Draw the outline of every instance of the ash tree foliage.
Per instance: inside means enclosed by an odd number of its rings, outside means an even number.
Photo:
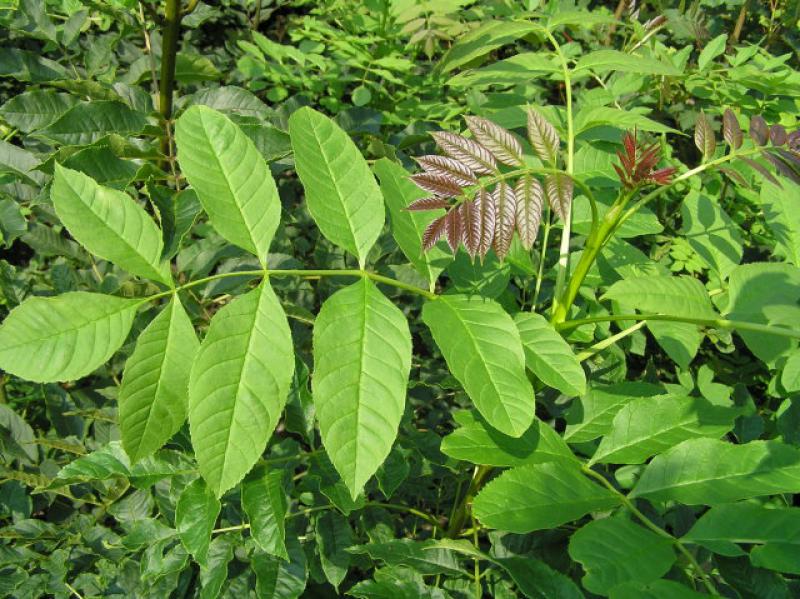
[[[509,597],[548,598],[795,597],[800,591],[800,380],[800,75],[796,68],[800,14],[792,2],[678,3],[538,1],[352,2],[16,0],[0,4],[0,314],[0,596],[17,597]]]

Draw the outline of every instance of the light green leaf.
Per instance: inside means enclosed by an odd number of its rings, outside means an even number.
[[[352,140],[335,122],[324,115],[308,107],[304,107],[293,113],[289,120],[289,129],[297,172],[304,186],[308,209],[321,231],[331,242],[342,247],[358,258],[360,266],[364,266],[367,254],[379,235],[384,223],[383,200],[380,189],[366,161]]]
[[[56,164],[51,196],[57,214],[74,238],[91,252],[137,275],[159,281],[170,286],[172,280],[169,269],[169,264],[161,261],[163,244],[160,231],[155,223],[137,203],[124,192],[98,185],[93,179],[80,172],[68,169]]]
[[[582,474],[578,465],[572,466],[557,462],[519,466],[505,472],[487,484],[475,499],[473,506],[475,517],[488,527],[516,533],[523,533],[553,528],[578,519],[589,512],[613,508],[619,504],[619,498],[609,490],[591,481]]]
[[[574,402],[566,416],[567,426],[563,436],[569,443],[581,443],[593,440],[611,431],[613,419],[622,407],[628,403],[642,397],[653,397],[665,393],[664,388],[646,383],[632,382],[626,382],[617,384],[592,386],[579,402]]]
[[[444,295],[435,300],[426,302],[422,312],[422,317],[444,357],[451,372],[464,388],[481,414],[491,426],[512,437],[520,437],[530,426],[534,418],[535,402],[532,388],[525,374],[525,356],[519,333],[512,319],[498,303],[487,299],[462,295]]]
[[[389,566],[406,566],[423,575],[437,575],[442,574],[459,576],[465,574],[460,567],[458,558],[450,548],[440,548],[435,540],[417,541],[406,537],[385,542],[372,543],[350,547],[348,551],[354,554],[367,554],[374,560],[383,562]]]
[[[144,115],[132,109],[123,103],[114,101],[93,101],[75,105],[46,127],[37,131],[36,136],[45,138],[66,145],[87,145],[93,143],[110,134],[125,136],[135,135],[143,130],[147,123]]]
[[[130,462],[119,442],[115,441],[87,455],[72,461],[61,469],[50,485],[51,488],[56,488],[66,485],[107,480],[118,477],[125,478],[130,477]]]
[[[289,559],[286,547],[284,522],[288,508],[288,504],[283,486],[283,472],[279,470],[269,470],[264,466],[258,466],[247,476],[242,485],[241,505],[249,519],[251,535],[257,544],[266,552],[285,560]]]
[[[380,179],[380,185],[389,214],[393,236],[403,253],[416,269],[429,283],[432,289],[439,274],[453,260],[449,253],[436,246],[423,253],[422,236],[427,226],[434,218],[442,215],[444,210],[427,211],[423,213],[405,210],[410,203],[427,195],[425,191],[421,189],[409,179],[409,173],[400,165],[385,158],[376,162],[373,168]]]
[[[74,96],[50,90],[36,89],[14,96],[0,108],[0,115],[12,126],[26,133],[47,126],[58,118],[79,101]]]
[[[740,412],[736,409],[713,405],[703,398],[665,396],[661,397],[637,399],[623,406],[614,418],[610,432],[604,436],[590,463],[636,464],[642,463],[651,456],[660,453],[685,440],[698,437],[720,438],[733,428],[733,422]]]
[[[184,52],[178,52],[176,56],[175,73],[175,79],[181,82],[218,81],[222,76],[211,61],[206,57],[193,54],[188,54]]]
[[[742,239],[738,227],[721,207],[718,202],[713,200],[706,195],[691,191],[686,197],[681,205],[683,223],[682,232],[689,244],[706,264],[711,269],[720,274],[722,278],[727,278],[731,272],[739,263],[743,257]]]
[[[536,30],[537,26],[533,23],[495,20],[489,20],[458,38],[441,59],[437,66],[438,70],[443,73],[447,73],[463,65],[488,54],[497,48],[515,41]]]
[[[781,508],[767,507],[752,503],[735,503],[715,506],[705,513],[682,538],[682,540],[702,545],[712,551],[725,555],[733,556],[745,554],[735,544],[793,545],[800,550],[800,508]]]
[[[207,557],[201,565],[200,570],[200,576],[201,590],[199,594],[199,599],[216,599],[219,595],[222,586],[228,578],[228,564],[233,559],[234,551],[233,541],[227,537],[221,536],[212,540],[207,553]]]
[[[560,66],[551,55],[544,53],[524,52],[506,59],[497,61],[478,69],[465,71],[454,76],[447,81],[447,85],[458,88],[471,88],[489,85],[505,85],[527,83],[534,74],[561,72]]]
[[[771,543],[766,545],[760,546],[753,548],[750,554],[750,559],[753,566],[797,575],[800,574],[800,545],[796,544],[780,543]]]
[[[781,383],[785,390],[791,393],[800,391],[800,352],[795,351],[795,352],[791,354],[785,364],[781,374]]]
[[[569,396],[583,395],[586,391],[586,379],[584,371],[569,345],[543,315],[530,312],[518,313],[514,318],[524,349],[527,367],[543,382]]]
[[[798,329],[800,320],[800,269],[789,264],[775,263],[752,263],[738,266],[729,276],[728,305],[725,312],[728,319],[755,323],[780,325]],[[787,355],[797,347],[797,340],[756,332],[739,330],[737,332],[750,350],[760,359],[769,365],[773,364],[781,357]]]
[[[133,462],[152,453],[161,447],[185,423],[188,403],[188,380],[193,360],[199,346],[192,323],[176,295],[163,310],[139,336],[133,353],[127,361],[119,393],[119,418],[123,445]]]
[[[38,53],[10,47],[2,47],[0,51],[0,77],[11,77],[19,81],[30,82],[45,82],[66,77],[66,70],[55,61],[45,58]]]
[[[373,283],[365,277],[358,282],[338,291],[324,302],[314,325],[314,372],[312,378],[312,390],[323,443],[327,452],[354,499],[390,452],[403,413],[412,351],[411,338],[406,319],[402,312],[383,296]]]
[[[347,550],[353,543],[353,534],[347,519],[337,512],[328,510],[316,519],[315,530],[323,573],[330,584],[337,589],[347,574],[351,560],[351,555]]]
[[[645,470],[631,493],[631,497],[644,497],[655,501],[672,500],[691,505],[707,504],[712,505],[771,494],[800,492],[800,449],[775,441],[753,441],[738,446],[718,440],[701,438],[685,441],[653,459]]]
[[[195,105],[188,109],[177,121],[175,136],[181,168],[197,194],[215,229],[230,242],[256,255],[261,263],[266,266],[267,253],[280,219],[281,205],[275,183],[264,160],[250,139],[226,115],[205,106]]]
[[[89,374],[106,362],[123,343],[129,332],[140,300],[83,292],[70,292],[51,298],[31,297],[10,312],[0,327],[0,368],[24,379],[37,382],[52,382],[74,380]]]
[[[618,129],[634,128],[644,131],[678,133],[676,130],[637,112],[627,111],[612,107],[590,105],[578,112],[575,121],[575,134],[577,135],[592,128],[607,125],[613,126]]]
[[[761,182],[759,201],[764,211],[763,218],[774,237],[776,242],[776,253],[795,266],[800,266],[800,211],[797,210],[796,201],[800,191],[800,187],[785,178],[781,180],[782,189],[764,179]]]
[[[490,427],[476,412],[462,411],[453,415],[460,426],[442,440],[441,452],[455,459],[468,461],[474,464],[507,467],[552,461],[575,460],[574,456],[562,438],[547,424],[535,418],[533,425],[521,436],[516,438],[505,435]]]
[[[577,74],[588,74],[580,72],[590,70],[597,74],[615,71],[648,75],[679,76],[681,72],[670,64],[659,60],[639,55],[635,55],[613,50],[597,50],[584,55],[578,61],[573,72]]]
[[[615,283],[608,289],[601,299],[619,301],[625,303],[635,303],[635,307],[642,312],[651,312],[696,318],[717,318],[718,316],[714,310],[704,286],[697,280],[685,275],[676,277],[655,275],[622,280]]]
[[[39,458],[39,452],[36,443],[36,438],[32,427],[18,414],[7,405],[0,403],[0,446],[10,462],[10,458],[16,458],[26,465],[36,463]]]
[[[215,314],[194,362],[189,381],[189,419],[191,435],[200,471],[210,488],[218,497],[241,480],[263,452],[276,425],[286,400],[294,369],[294,359],[291,335],[285,315],[278,300],[268,282],[264,281],[255,289],[237,298]]]
[[[221,504],[202,479],[197,479],[185,488],[178,499],[175,512],[175,523],[181,543],[200,565],[205,564],[208,553],[213,528],[221,508]]]
[[[582,580],[583,587],[596,594],[607,595],[611,588],[621,583],[632,582],[648,583],[661,578],[671,567],[675,560],[671,540],[638,526],[624,517],[613,517],[591,522],[580,529],[572,535],[569,545],[569,553],[572,559],[581,563],[586,573]]]
[[[727,41],[727,33],[722,33],[705,44],[698,58],[698,69],[701,71],[705,71],[709,64],[717,57],[724,53]]]

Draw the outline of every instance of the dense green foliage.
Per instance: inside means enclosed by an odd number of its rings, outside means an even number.
[[[796,597],[800,589],[800,379],[800,4],[790,1],[593,2],[588,0],[327,0],[323,2],[251,0],[4,0],[0,7],[0,597],[148,597],[573,598]]]

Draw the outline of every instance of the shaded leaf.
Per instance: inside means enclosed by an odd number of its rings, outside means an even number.
[[[175,514],[175,525],[182,544],[198,563],[205,564],[208,554],[212,531],[221,508],[221,504],[212,491],[206,485],[202,479],[197,479],[185,488],[178,499]]]

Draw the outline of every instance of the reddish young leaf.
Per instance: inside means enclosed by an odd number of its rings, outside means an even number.
[[[431,133],[440,148],[450,156],[463,164],[477,174],[492,174],[497,172],[497,161],[490,151],[474,141],[457,134],[445,131]]]
[[[524,166],[522,147],[514,136],[509,131],[487,119],[474,116],[466,116],[467,126],[477,141],[493,153],[497,160],[509,166],[515,167]]]
[[[719,170],[727,176],[736,183],[750,190],[750,186],[740,173],[732,169],[725,167],[719,167]]]
[[[515,187],[516,205],[516,225],[522,245],[525,249],[530,250],[537,236],[541,219],[544,192],[542,186],[538,180],[530,175],[526,175],[519,179]]]
[[[410,177],[416,185],[426,191],[433,193],[438,196],[445,197],[454,197],[462,194],[462,187],[448,176],[426,172],[413,175]]]
[[[697,119],[694,136],[695,144],[702,154],[707,159],[713,157],[716,147],[715,133],[705,114],[701,111]]]
[[[544,116],[532,109],[528,109],[527,130],[530,143],[540,159],[555,165],[560,148],[560,139],[557,132],[553,126]]]
[[[475,200],[465,201],[459,208],[461,213],[462,233],[462,240],[465,248],[470,257],[474,258],[478,251],[481,239],[481,223],[480,214]]]
[[[480,224],[480,240],[477,248],[477,252],[483,259],[487,254],[492,245],[495,233],[496,223],[496,205],[492,196],[486,190],[481,189],[476,196],[474,201],[476,214]]]
[[[459,208],[452,208],[445,216],[445,222],[444,226],[448,244],[452,251],[455,253],[462,239],[462,227],[461,214]]]
[[[446,199],[437,197],[429,197],[423,198],[414,201],[404,209],[408,211],[424,211],[448,208],[450,204]]]
[[[750,129],[749,133],[752,139],[759,145],[765,145],[767,141],[769,133],[768,131],[768,127],[764,119],[759,115],[751,117],[750,125]]]
[[[463,187],[477,184],[477,179],[469,167],[454,159],[449,157],[436,155],[426,155],[414,159],[426,170],[431,173],[448,177],[457,184]]]
[[[726,142],[732,149],[736,150],[740,148],[743,140],[742,132],[737,118],[731,109],[727,108],[723,115],[723,136]]]
[[[500,181],[491,195],[495,205],[496,220],[493,247],[498,257],[503,260],[509,250],[513,236],[515,223],[516,209],[516,200],[513,189],[504,181]]]
[[[769,132],[770,140],[773,146],[781,146],[787,143],[787,133],[784,127],[780,124],[776,124],[771,126]]]
[[[432,248],[443,235],[445,228],[445,220],[448,215],[444,215],[437,218],[428,225],[422,236],[423,248],[426,251]]]
[[[552,210],[560,219],[564,220],[572,202],[573,194],[573,182],[571,178],[564,174],[552,174],[545,177],[545,186],[547,198]]]

